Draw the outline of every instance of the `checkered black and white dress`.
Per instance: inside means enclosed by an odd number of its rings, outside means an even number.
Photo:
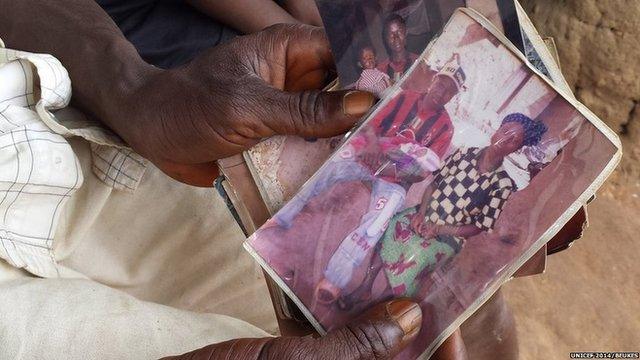
[[[505,203],[515,188],[515,184],[502,167],[482,174],[478,169],[478,160],[481,150],[477,148],[464,148],[457,151],[447,159],[445,164],[435,175],[433,182],[435,187],[426,215],[425,221],[439,225],[451,225],[455,226],[474,225],[484,231],[492,231]],[[382,240],[380,252],[388,282],[396,296],[415,296],[419,286],[420,278],[425,272],[430,273],[446,263],[462,249],[464,238],[452,236],[437,236],[432,239],[424,239],[418,234],[414,233],[410,225],[411,219],[418,210],[418,206],[401,211],[393,217]]]
[[[461,148],[449,157],[445,164],[435,176],[433,182],[435,187],[425,220],[440,225],[474,225],[484,231],[492,231],[505,203],[516,187],[513,181],[502,166],[495,170],[485,173],[480,173],[478,166],[478,159],[482,149],[476,148]]]

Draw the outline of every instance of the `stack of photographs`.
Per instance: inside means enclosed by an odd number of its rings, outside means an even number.
[[[343,141],[343,137],[328,139],[304,139],[293,136],[274,136],[262,142],[243,154],[244,159],[226,159],[219,164],[224,177],[221,188],[223,197],[229,196],[232,211],[237,211],[239,224],[251,233],[282,207],[320,167]],[[563,77],[558,65],[556,51],[552,41],[543,40],[538,34],[520,5],[512,0],[473,0],[463,2],[489,19],[520,51],[524,51],[532,64],[559,87],[570,93],[570,89]],[[381,25],[389,16],[398,15],[404,18],[408,14],[430,10],[430,24],[443,24],[451,14],[452,9],[445,0],[441,6],[426,6],[422,0],[410,2],[400,1],[379,3],[376,14],[370,11],[376,8],[377,1],[365,0],[331,2],[320,0],[319,4],[324,16],[331,16],[331,8],[344,12],[355,9],[368,9],[368,23]],[[326,21],[326,29],[332,36],[330,40],[334,49],[358,49],[358,42],[344,44],[344,38],[365,39],[372,34],[377,41],[366,40],[367,43],[382,42],[382,31],[374,31],[364,28],[346,27]],[[306,321],[297,308],[276,285],[268,280],[277,314],[280,319],[294,319],[298,321]],[[353,58],[342,57],[342,61],[338,68],[340,78],[348,77],[354,66],[359,63],[358,52],[352,50]],[[425,48],[432,39],[407,32],[407,37],[412,38],[412,48],[408,48],[414,55],[425,49],[415,45],[418,38]],[[512,156],[513,167],[525,168],[528,160]],[[385,44],[379,55],[381,60],[387,56]],[[341,89],[340,84],[335,82],[327,90]],[[335,26],[342,27],[345,33],[330,30]],[[544,269],[544,260],[537,271]],[[416,85],[407,83],[407,88]],[[436,25],[431,32],[435,34]],[[523,41],[524,36],[529,42]]]
[[[397,358],[402,359],[428,358],[442,342],[532,256],[590,199],[621,159],[618,137],[562,87],[555,86],[539,71],[534,68],[493,22],[471,9],[442,9],[453,14],[441,31],[420,28],[425,38],[437,36],[422,53],[405,43],[412,64],[399,76],[389,76],[391,83],[378,105],[284,206],[244,244],[248,250],[320,333],[342,326],[373,305],[392,298],[410,298],[420,303],[423,313],[423,325],[418,339]],[[350,80],[363,77],[351,64],[353,70]],[[403,50],[399,44],[382,44],[395,50]],[[374,67],[383,73],[384,57]]]

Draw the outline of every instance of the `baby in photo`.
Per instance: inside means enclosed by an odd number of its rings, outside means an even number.
[[[360,90],[368,91],[376,95],[377,97],[381,98],[384,91],[391,85],[391,81],[388,75],[377,69],[377,57],[375,49],[369,45],[363,46],[360,51],[359,66],[363,69],[358,80],[354,83],[354,88]]]

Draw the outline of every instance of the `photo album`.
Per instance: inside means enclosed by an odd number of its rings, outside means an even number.
[[[251,234],[282,207],[331,155],[343,140],[342,136],[329,139],[305,139],[294,136],[274,136],[264,140],[243,154],[217,161],[222,175],[216,182],[216,186],[242,230],[247,236]],[[472,0],[464,3],[490,20],[519,50],[523,49],[529,62],[569,96],[574,96],[560,69],[554,39],[541,37],[518,2],[510,0]],[[308,327],[308,322],[296,306],[273,281],[267,279],[275,311],[282,327]],[[404,1],[398,1],[392,6],[378,6],[377,12],[368,11],[370,23],[379,23],[393,13],[407,16],[408,10],[416,7]],[[525,269],[520,270],[513,276],[528,276],[544,272],[546,261],[546,246],[539,250]],[[362,7],[375,8],[376,0],[354,0],[345,2],[351,11]],[[353,28],[345,28],[345,32],[353,32],[349,39],[362,39]],[[335,80],[327,89],[332,90],[342,88]],[[343,48],[336,40],[329,38],[334,47]],[[450,13],[440,12],[443,24]],[[382,60],[387,53],[384,49],[379,56]],[[319,4],[323,12],[327,11],[320,0]],[[428,8],[432,11],[441,11],[439,7]],[[526,166],[528,160],[524,159],[520,166]],[[357,65],[357,56],[350,61]],[[413,0],[414,3],[421,3],[425,0]],[[326,26],[330,28],[335,25],[328,22]],[[523,159],[515,156],[511,160]],[[517,16],[513,17],[514,8]],[[382,33],[375,35],[381,37]]]
[[[401,359],[426,358],[532,256],[591,198],[621,159],[619,138],[560,84],[554,84],[546,74],[557,70],[547,60],[545,70],[534,68],[526,59],[515,6],[512,13],[498,0],[485,9],[463,8],[477,1],[405,1],[402,9],[380,9],[379,1],[317,1],[337,62],[341,88],[362,89],[376,93],[381,100],[346,138],[328,140],[294,139],[325,150],[309,166],[310,180],[298,174],[298,184],[277,195],[279,200],[267,206],[272,217],[248,238],[244,246],[321,335],[343,325],[377,303],[394,298],[410,298],[422,305],[423,325],[417,340],[397,357]],[[283,152],[274,162],[300,161],[295,152]]]

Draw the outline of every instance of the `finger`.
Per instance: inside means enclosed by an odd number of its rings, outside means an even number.
[[[524,277],[532,275],[539,274],[543,272],[546,266],[547,248],[543,247],[534,255],[521,266],[513,275],[513,277]]]
[[[325,31],[321,28],[307,26],[303,26],[301,30],[296,29],[295,36],[291,36],[288,42],[287,49],[286,74],[284,85],[284,89],[288,91],[298,91],[321,88],[329,80],[334,80],[328,78],[335,73],[335,63]]]
[[[341,329],[331,332],[322,338],[316,339],[309,337],[290,337],[255,339],[239,339],[212,345],[178,356],[165,359],[189,359],[193,360],[202,359],[212,360],[221,359],[235,359],[242,360],[257,359],[278,360],[282,359],[299,360],[317,360],[342,359],[346,360],[367,359],[391,359],[396,355],[417,337],[422,321],[422,314],[419,306],[414,302],[400,299],[381,304],[373,308],[351,324]]]
[[[417,337],[422,321],[422,315],[419,305],[408,300],[395,300],[376,306],[352,323],[338,330],[331,332],[324,337],[319,339],[303,338],[284,338],[276,339],[270,344],[267,358],[274,359],[286,358],[291,359],[316,359],[320,360],[329,359],[391,359],[400,352]]]
[[[305,25],[291,25],[277,24],[254,36],[255,44],[257,51],[262,57],[256,59],[254,69],[260,78],[278,89],[290,91],[298,91],[321,88],[331,76],[335,79],[335,65],[328,41],[324,32],[321,28]]]
[[[319,339],[305,338],[282,338],[276,339],[268,346],[268,359],[315,359],[319,360],[330,359],[390,359],[399,353],[412,341],[417,337],[422,320],[422,315],[419,305],[408,300],[395,300],[376,306],[352,323],[338,330],[331,332],[324,337]]]
[[[190,185],[200,187],[213,187],[214,181],[219,175],[219,169],[216,162],[203,163],[199,164],[184,164],[166,161],[155,161],[154,164],[167,175],[180,182]]]
[[[162,358],[161,360],[220,360],[224,359],[249,360],[253,360],[258,359],[268,343],[273,340],[270,338],[262,338],[258,339],[238,339],[211,345],[180,355]]]
[[[318,340],[320,352],[325,348],[333,349],[345,359],[389,359],[396,356],[418,336],[422,322],[422,312],[418,304],[406,299],[400,299],[378,305],[371,309],[353,323],[343,328],[329,334],[325,337]]]
[[[271,105],[263,107],[263,122],[274,134],[289,135],[296,135],[304,137],[329,137],[341,134],[352,128],[355,123],[375,104],[375,96],[368,92],[356,91],[339,91],[331,92],[309,91],[294,93],[283,92],[272,88],[264,90],[265,104]]]

